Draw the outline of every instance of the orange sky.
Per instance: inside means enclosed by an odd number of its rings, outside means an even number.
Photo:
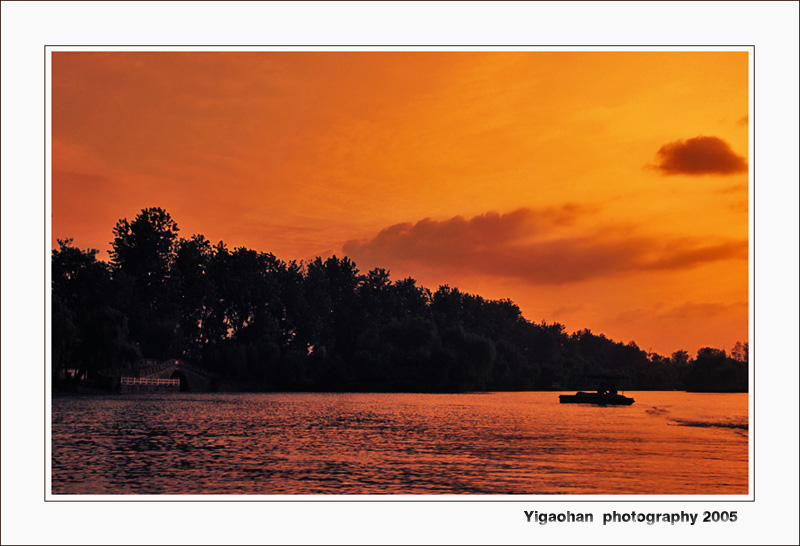
[[[728,349],[748,336],[748,53],[741,52],[54,52],[52,56],[52,239],[73,237],[77,246],[100,249],[105,260],[115,222],[153,205],[168,209],[185,237],[202,232],[209,240],[271,252],[285,260],[347,254],[365,271],[377,266],[389,269],[396,280],[410,275],[432,290],[444,283],[490,298],[512,298],[530,321],[561,321],[570,332],[583,328],[666,355],[707,345]]]

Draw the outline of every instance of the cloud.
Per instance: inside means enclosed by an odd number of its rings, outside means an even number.
[[[689,239],[682,239],[663,244],[660,251],[640,264],[640,269],[657,270],[665,270],[680,269],[697,266],[704,263],[729,259],[746,259],[748,255],[748,241],[731,241],[710,245],[698,246],[696,242]]]
[[[729,209],[734,212],[739,213],[749,213],[749,201],[745,200],[741,200],[729,205]]]
[[[698,239],[662,239],[632,235],[613,228],[595,229],[588,233],[575,235],[561,228],[572,225],[593,212],[573,205],[557,209],[534,210],[525,208],[503,215],[491,212],[467,220],[459,216],[441,222],[427,218],[416,223],[401,223],[388,227],[369,240],[347,242],[343,247],[345,254],[356,261],[382,267],[415,267],[437,268],[450,273],[464,272],[519,279],[534,285],[562,284],[634,272],[687,269],[711,262],[748,258],[748,241],[706,241]]]
[[[742,184],[736,184],[720,189],[719,192],[723,194],[742,194],[747,195],[750,186],[746,182]]]
[[[382,230],[371,241],[363,242],[351,240],[344,244],[345,253],[356,253],[373,258],[395,258],[426,261],[432,263],[456,263],[458,254],[466,259],[477,251],[488,251],[498,245],[507,245],[550,230],[558,226],[572,225],[581,214],[586,214],[590,210],[576,205],[569,204],[560,208],[535,211],[524,208],[502,215],[495,212],[489,212],[467,220],[460,215],[441,222],[426,218],[415,223],[398,223]]]
[[[613,321],[631,324],[644,319],[656,322],[663,325],[670,324],[682,324],[693,323],[698,320],[709,321],[727,317],[746,317],[749,308],[747,301],[737,301],[729,303],[715,302],[701,302],[688,301],[675,305],[668,306],[661,301],[647,307],[638,307],[625,310],[613,316]]]
[[[584,310],[586,306],[582,302],[577,304],[569,305],[564,305],[557,308],[550,312],[550,316],[557,317],[561,316],[575,313]]]
[[[711,174],[729,175],[748,171],[748,166],[745,158],[736,154],[728,143],[717,137],[697,136],[699,137],[671,142],[662,146],[657,152],[655,168],[667,175],[678,174],[698,175]]]
[[[748,302],[718,303],[703,302],[697,303],[690,301],[675,307],[665,310],[658,314],[659,318],[663,320],[669,320],[706,319],[713,319],[721,316],[740,315],[748,311]]]

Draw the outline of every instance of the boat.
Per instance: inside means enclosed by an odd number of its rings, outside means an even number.
[[[595,392],[587,392],[579,391],[573,395],[560,395],[559,398],[560,403],[574,403],[604,405],[633,405],[634,399],[618,393],[616,386],[612,384],[608,389],[605,382],[610,380],[617,381],[627,379],[626,376],[612,373],[594,373],[592,374],[581,374],[585,377],[603,381]]]
[[[603,405],[632,405],[635,399],[620,394],[607,392],[602,393],[598,392],[584,392],[580,391],[573,395],[559,395],[559,399],[560,403],[577,403]]]

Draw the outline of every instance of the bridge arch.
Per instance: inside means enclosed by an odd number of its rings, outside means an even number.
[[[177,369],[172,372],[170,379],[176,379],[176,378],[180,380],[180,392],[190,392],[191,390],[189,385],[189,381],[186,375],[181,370]]]

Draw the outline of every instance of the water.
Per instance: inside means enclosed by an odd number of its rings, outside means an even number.
[[[679,392],[635,392],[633,407],[602,407],[558,403],[558,392],[460,394],[329,394],[307,393],[246,394],[170,394],[54,397],[52,401],[52,494],[70,494],[600,494],[713,494],[748,494],[748,425],[747,394],[694,394]]]

